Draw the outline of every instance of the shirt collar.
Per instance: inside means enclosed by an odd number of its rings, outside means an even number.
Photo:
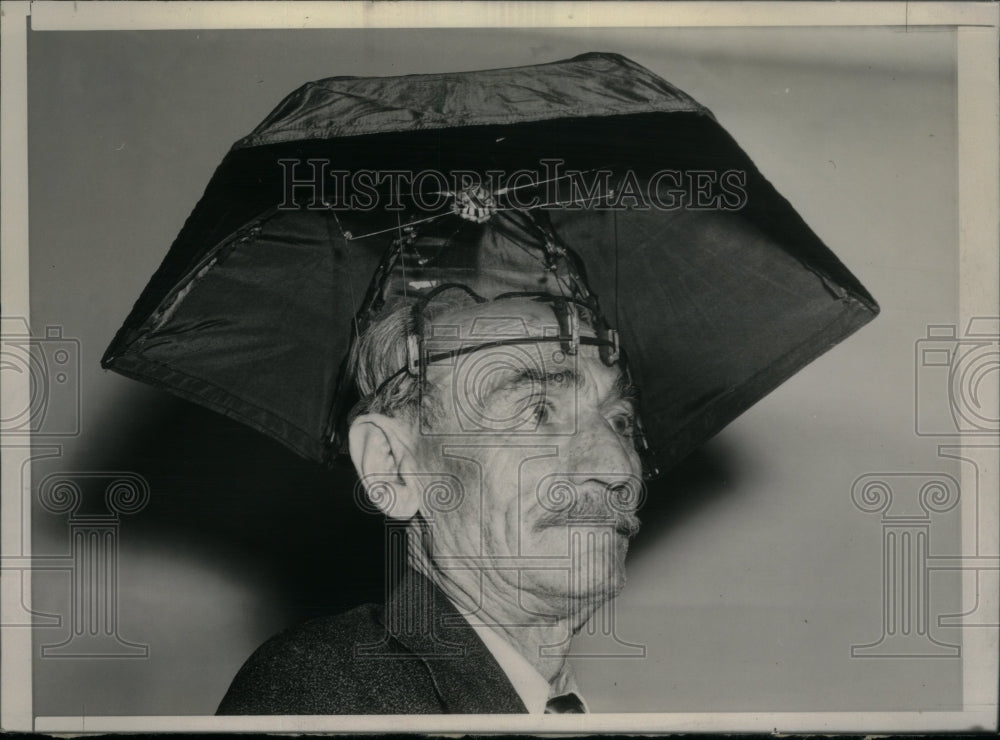
[[[531,714],[543,714],[550,698],[571,692],[577,694],[583,704],[585,711],[589,711],[585,701],[579,691],[572,668],[567,661],[562,669],[550,684],[537,670],[509,641],[488,626],[462,613],[465,618],[494,658]]]

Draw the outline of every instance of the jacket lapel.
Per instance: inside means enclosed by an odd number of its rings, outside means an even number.
[[[421,574],[407,568],[388,600],[381,616],[388,633],[424,662],[447,712],[461,714],[504,713],[526,713],[527,709],[501,668],[475,632],[442,592]]]

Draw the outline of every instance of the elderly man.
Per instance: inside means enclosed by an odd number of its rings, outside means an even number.
[[[436,230],[448,234],[448,249],[480,255],[473,273],[442,265],[419,300],[400,298],[381,307],[353,343],[349,364],[359,400],[349,415],[349,453],[367,498],[405,533],[408,561],[384,609],[369,605],[295,629],[265,644],[241,670],[220,707],[221,713],[422,713],[581,712],[586,710],[566,658],[572,636],[624,586],[627,543],[640,527],[636,513],[642,487],[635,395],[613,334],[551,227],[542,219],[521,211],[496,215],[485,226],[450,216]],[[382,291],[390,290],[393,259],[403,280],[407,262],[438,237],[410,233],[388,260]],[[497,291],[514,286],[533,287],[548,275],[557,286],[573,285],[575,298],[533,290]],[[536,268],[536,259],[516,261],[521,252],[549,258],[547,271]],[[465,282],[445,282],[459,273]],[[493,292],[489,300],[474,289]]]
[[[264,644],[241,669],[220,707],[222,713],[475,713],[585,710],[566,660],[573,634],[623,588],[626,547],[637,529],[643,477],[670,467],[791,375],[876,316],[878,304],[783,199],[703,106],[658,76],[622,56],[594,52],[556,63],[499,70],[382,78],[332,77],[302,86],[232,148],[166,257],[101,360],[104,366],[161,387],[248,424],[315,462],[333,465],[350,454],[360,505],[387,516],[387,602],[306,624]],[[641,383],[643,431],[632,378]]]

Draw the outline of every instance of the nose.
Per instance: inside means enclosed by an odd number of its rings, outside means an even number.
[[[641,476],[641,465],[638,454],[631,439],[619,433],[601,414],[596,413],[580,418],[577,432],[572,439],[569,461],[576,473],[586,474],[589,479],[605,488],[621,485],[623,481],[631,480]]]

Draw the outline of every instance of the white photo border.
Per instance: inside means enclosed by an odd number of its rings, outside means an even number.
[[[628,27],[847,26],[956,27],[958,66],[960,320],[997,313],[1000,297],[998,274],[1000,206],[1000,86],[997,63],[1000,5],[988,2],[851,2],[672,3],[566,2],[384,2],[259,2],[108,2],[72,3],[4,1],[0,31],[3,77],[1,105],[2,125],[0,304],[7,315],[29,316],[28,274],[27,45],[28,30],[219,29],[449,27]],[[29,627],[4,627],[0,657],[0,728],[52,732],[179,731],[362,732],[385,731],[497,733],[502,732],[901,732],[997,729],[997,628],[969,630],[964,636],[963,711],[931,712],[703,713],[501,716],[174,717],[35,717],[32,708],[32,641]],[[5,570],[0,581],[0,624],[8,624],[7,616],[30,610],[30,478],[21,478],[31,445],[2,445],[2,552]],[[1000,491],[1000,448],[989,447],[987,464],[980,467],[980,491]],[[30,391],[27,378],[3,383],[2,408],[24,408]],[[963,543],[976,536],[976,513],[962,503]],[[986,497],[977,515],[997,522],[997,499]],[[998,613],[998,593],[976,594],[988,614]],[[989,554],[999,550],[996,524],[979,549]]]

